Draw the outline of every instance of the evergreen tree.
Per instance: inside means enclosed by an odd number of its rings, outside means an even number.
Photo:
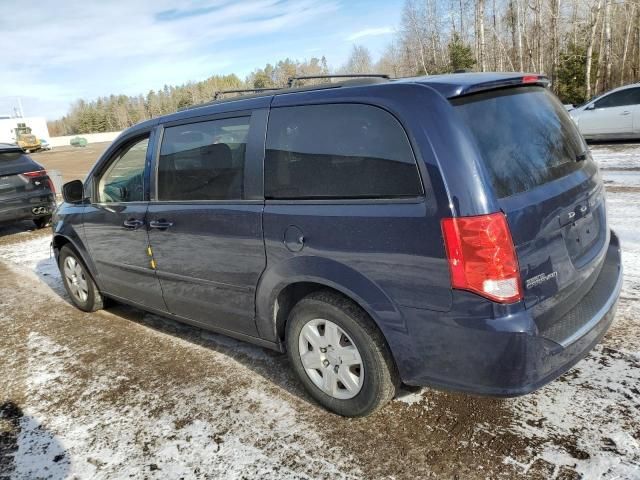
[[[577,45],[572,43],[568,46],[567,51],[560,54],[560,62],[557,74],[557,84],[555,87],[557,93],[563,103],[579,104],[585,101],[586,91],[584,83],[586,72],[585,60],[586,54],[586,48]]]
[[[448,46],[450,69],[453,72],[461,70],[467,70],[473,68],[476,62],[475,61],[473,52],[470,46],[465,44],[457,33],[454,33]]]

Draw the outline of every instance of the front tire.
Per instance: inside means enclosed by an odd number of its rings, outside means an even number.
[[[104,306],[103,298],[96,285],[83,262],[71,247],[64,245],[60,251],[59,258],[59,267],[65,288],[74,305],[81,310],[88,312],[93,312],[102,309]]]
[[[329,410],[343,416],[353,417],[366,416],[381,408],[395,396],[399,381],[397,370],[383,336],[370,318],[359,306],[337,294],[325,291],[313,293],[301,300],[292,310],[287,323],[286,342],[290,363],[307,391],[316,401]]]

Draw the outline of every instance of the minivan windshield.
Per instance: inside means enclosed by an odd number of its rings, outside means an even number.
[[[502,198],[526,191],[567,175],[581,168],[585,162],[591,161],[586,153],[586,145],[563,106],[556,97],[545,88],[532,86],[507,89],[472,95],[451,100],[456,110],[473,134],[498,197]]]

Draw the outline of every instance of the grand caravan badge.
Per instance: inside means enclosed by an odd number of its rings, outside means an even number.
[[[526,280],[526,288],[529,289],[539,285],[549,280],[557,277],[558,273],[556,270],[548,274],[542,273],[537,275]]]

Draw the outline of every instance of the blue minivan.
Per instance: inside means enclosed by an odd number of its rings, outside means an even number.
[[[219,101],[140,123],[123,132],[100,158],[85,180],[64,185],[64,202],[54,215],[53,244],[67,292],[77,308],[94,312],[111,299],[289,354],[291,366],[311,396],[329,410],[348,417],[370,414],[392,399],[400,385],[430,386],[490,396],[517,396],[533,391],[567,371],[598,343],[612,322],[622,281],[619,239],[607,226],[604,185],[588,148],[543,75],[468,73],[392,80],[371,78],[272,91]]]

